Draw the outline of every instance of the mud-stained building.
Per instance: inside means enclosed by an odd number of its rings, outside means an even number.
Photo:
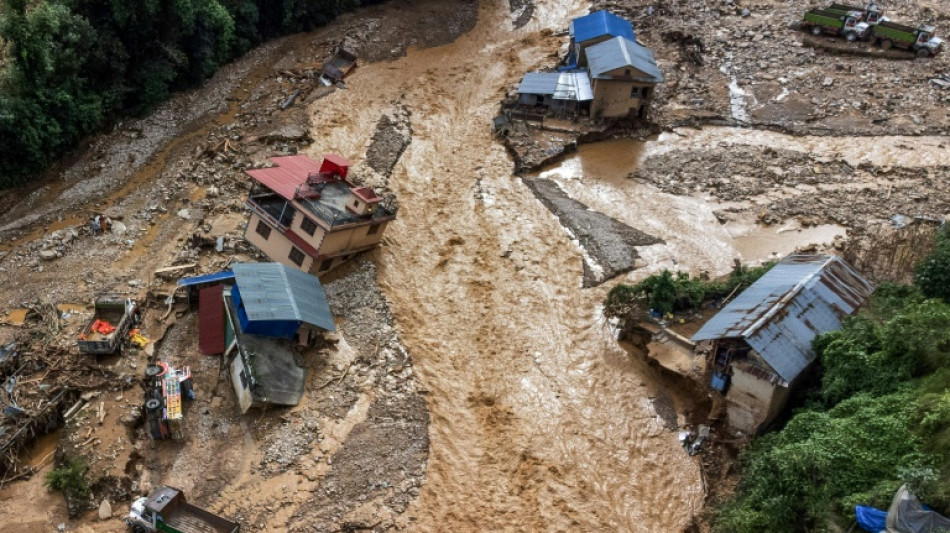
[[[572,20],[568,30],[570,42],[567,64],[571,67],[583,67],[587,65],[587,57],[585,53],[587,48],[615,37],[621,37],[631,40],[635,40],[634,30],[631,22],[606,10],[600,10]]]
[[[792,255],[785,258],[720,311],[691,338],[707,356],[706,366],[712,370],[710,386],[724,394],[730,427],[748,433],[758,433],[782,411],[789,395],[811,368],[816,356],[812,348],[812,341],[817,335],[840,329],[842,320],[863,305],[874,290],[871,284],[838,257],[822,255]]]
[[[657,65],[652,51],[632,40],[622,37],[616,37],[590,47],[586,51],[589,73],[593,90],[593,101],[591,105],[591,118],[615,118],[629,116],[646,117],[654,94],[656,85],[663,82],[663,77]]]
[[[358,253],[378,246],[388,223],[395,218],[395,209],[385,206],[383,200],[373,189],[356,185],[346,179],[351,162],[337,155],[327,155],[321,163],[302,155],[269,158],[277,166],[246,171],[255,182],[246,204],[251,213],[244,232],[244,237],[272,260],[316,275],[326,272]]]

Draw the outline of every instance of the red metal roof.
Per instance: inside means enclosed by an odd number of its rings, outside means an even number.
[[[329,154],[324,156],[323,162],[319,163],[310,157],[303,155],[285,156],[268,158],[278,166],[246,171],[248,175],[286,199],[293,200],[298,187],[306,182],[309,175],[324,172],[336,172],[345,179],[350,162],[340,156]]]
[[[223,288],[222,284],[202,289],[199,294],[199,351],[205,355],[216,355],[224,352],[224,315]]]

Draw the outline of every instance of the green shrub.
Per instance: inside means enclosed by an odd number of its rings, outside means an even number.
[[[44,484],[48,489],[61,491],[68,497],[79,499],[86,498],[90,493],[90,489],[85,475],[88,470],[87,466],[81,459],[73,458],[64,465],[56,468],[47,473],[44,480]]]
[[[923,261],[917,267],[915,273],[915,284],[925,296],[933,298],[940,298],[950,303],[950,229],[943,227],[937,234],[934,251]]]

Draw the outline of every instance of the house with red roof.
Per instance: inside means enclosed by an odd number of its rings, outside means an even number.
[[[395,208],[387,206],[383,200],[372,188],[357,185],[346,179],[351,162],[337,155],[326,155],[321,163],[305,155],[269,158],[276,166],[245,171],[255,182],[245,205],[251,211],[244,237],[272,260],[317,275],[324,273],[358,253],[378,246],[388,223],[396,218]]]

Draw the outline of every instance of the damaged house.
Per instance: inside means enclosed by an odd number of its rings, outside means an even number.
[[[706,352],[707,368],[713,370],[710,386],[724,394],[730,427],[751,434],[758,433],[782,411],[789,395],[811,368],[816,356],[812,348],[812,341],[817,335],[840,329],[842,320],[853,313],[867,301],[874,289],[872,285],[838,257],[822,255],[789,255],[722,309],[692,337],[699,351]]]
[[[632,23],[607,11],[598,11],[572,20],[569,30],[571,40],[565,66],[557,72],[530,72],[523,77],[518,88],[518,104],[522,106],[547,108],[557,115],[585,114],[595,119],[632,117],[646,118],[656,85],[663,82],[663,77],[656,63],[653,52],[635,40]]]
[[[309,345],[325,331],[335,331],[334,321],[320,281],[314,276],[279,263],[240,263],[232,265],[232,271],[217,275],[223,283],[202,289],[200,293],[199,341],[203,354],[223,353],[229,364],[229,371],[241,411],[269,405],[293,406],[298,404],[303,395],[306,375],[299,347]],[[208,276],[192,278],[202,283]]]
[[[319,276],[358,253],[373,248],[379,244],[388,223],[395,218],[395,209],[385,206],[383,200],[373,189],[356,185],[346,179],[351,162],[337,155],[326,155],[321,163],[302,155],[269,158],[276,166],[245,171],[256,182],[245,205],[251,211],[244,233],[244,237],[272,260]]]

